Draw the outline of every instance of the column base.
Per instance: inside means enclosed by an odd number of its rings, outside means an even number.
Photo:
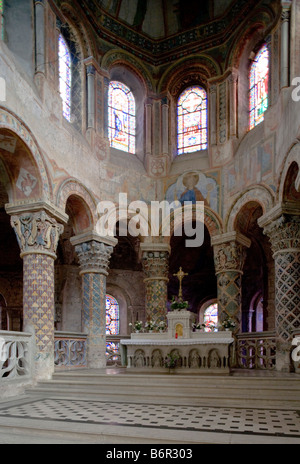
[[[34,359],[33,374],[33,379],[35,382],[43,380],[50,380],[52,377],[54,373],[54,348],[52,354],[48,353],[43,354],[41,353]]]
[[[93,369],[102,369],[106,368],[106,344],[105,342],[105,346],[90,346],[88,349],[88,368]]]

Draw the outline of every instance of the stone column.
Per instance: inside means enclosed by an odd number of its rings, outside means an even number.
[[[90,129],[95,129],[95,71],[96,73],[95,67],[91,64],[89,64],[86,69],[87,77],[87,128]]]
[[[145,106],[145,142],[146,156],[151,156],[152,152],[152,103],[149,98],[146,103]]]
[[[54,370],[54,261],[56,258],[56,250],[60,234],[63,232],[63,226],[60,224],[44,210],[33,212],[24,212],[11,216],[11,224],[15,232],[20,248],[23,261],[23,305],[24,331],[33,334],[35,338],[35,371],[34,376],[36,380],[51,378]]]
[[[228,316],[236,323],[236,327],[233,331],[234,335],[240,332],[241,320],[242,277],[247,248],[251,246],[251,241],[246,237],[238,233],[234,232],[211,238],[214,249],[215,266],[218,288],[218,299],[219,321],[222,322]]]
[[[108,274],[109,263],[113,248],[117,241],[114,239],[108,240],[97,236],[87,237],[82,237],[78,236],[71,239],[72,244],[75,245],[75,250],[78,256],[80,264],[80,274],[82,277],[82,299],[83,303],[82,312],[82,329],[88,336],[87,356],[89,368],[106,368],[106,278]]]
[[[236,137],[237,135],[237,88],[238,74],[236,70],[233,70],[231,74],[228,79],[229,85],[229,108],[230,116],[229,133],[230,137]]]
[[[35,12],[35,73],[45,73],[45,67],[46,63],[45,54],[45,0],[35,0],[34,4]]]
[[[217,143],[217,116],[216,118],[217,112],[217,87],[214,83],[210,88],[210,100],[209,98],[210,106],[210,126],[209,124],[210,130],[210,144],[212,145],[216,145]]]
[[[283,6],[281,17],[281,88],[289,86],[289,74],[290,56],[289,58],[290,50],[290,10],[291,2],[282,2],[282,8]]]
[[[141,244],[142,256],[142,261],[144,272],[146,276],[144,281],[146,286],[146,315],[147,319],[159,322],[163,321],[167,322],[167,299],[168,295],[167,288],[168,282],[170,246],[168,245],[151,243],[153,244]]]
[[[276,360],[276,369],[280,371],[291,371],[291,366],[290,353],[294,330],[299,329],[300,325],[300,215],[295,215],[283,214],[276,219],[264,226],[264,233],[270,238],[275,264],[275,323],[277,339]],[[263,224],[262,220],[259,224]]]
[[[169,101],[167,97],[166,97],[161,100],[162,113],[162,154],[164,155],[168,155],[169,151]]]

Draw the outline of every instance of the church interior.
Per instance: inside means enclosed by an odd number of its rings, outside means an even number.
[[[300,0],[63,0],[0,0],[0,437],[0,443],[128,443],[133,444],[300,443],[300,28]],[[159,221],[166,206],[173,205],[165,217],[169,228]],[[192,242],[198,228],[203,232],[201,245]],[[150,213],[154,203],[162,205],[157,217]],[[113,227],[113,234],[102,229],[103,219]]]

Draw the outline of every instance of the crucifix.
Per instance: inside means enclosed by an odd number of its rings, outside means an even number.
[[[181,302],[183,296],[182,291],[182,281],[185,276],[188,276],[188,274],[183,272],[182,267],[180,267],[180,269],[178,273],[177,274],[173,274],[173,276],[178,278],[179,282],[179,293],[178,298]]]

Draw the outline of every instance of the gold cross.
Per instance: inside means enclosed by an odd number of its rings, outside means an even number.
[[[179,294],[178,296],[179,300],[182,300],[183,295],[182,292],[182,281],[185,276],[188,276],[188,274],[183,272],[182,267],[180,267],[180,269],[178,273],[177,274],[173,274],[173,276],[178,278],[179,282]]]

